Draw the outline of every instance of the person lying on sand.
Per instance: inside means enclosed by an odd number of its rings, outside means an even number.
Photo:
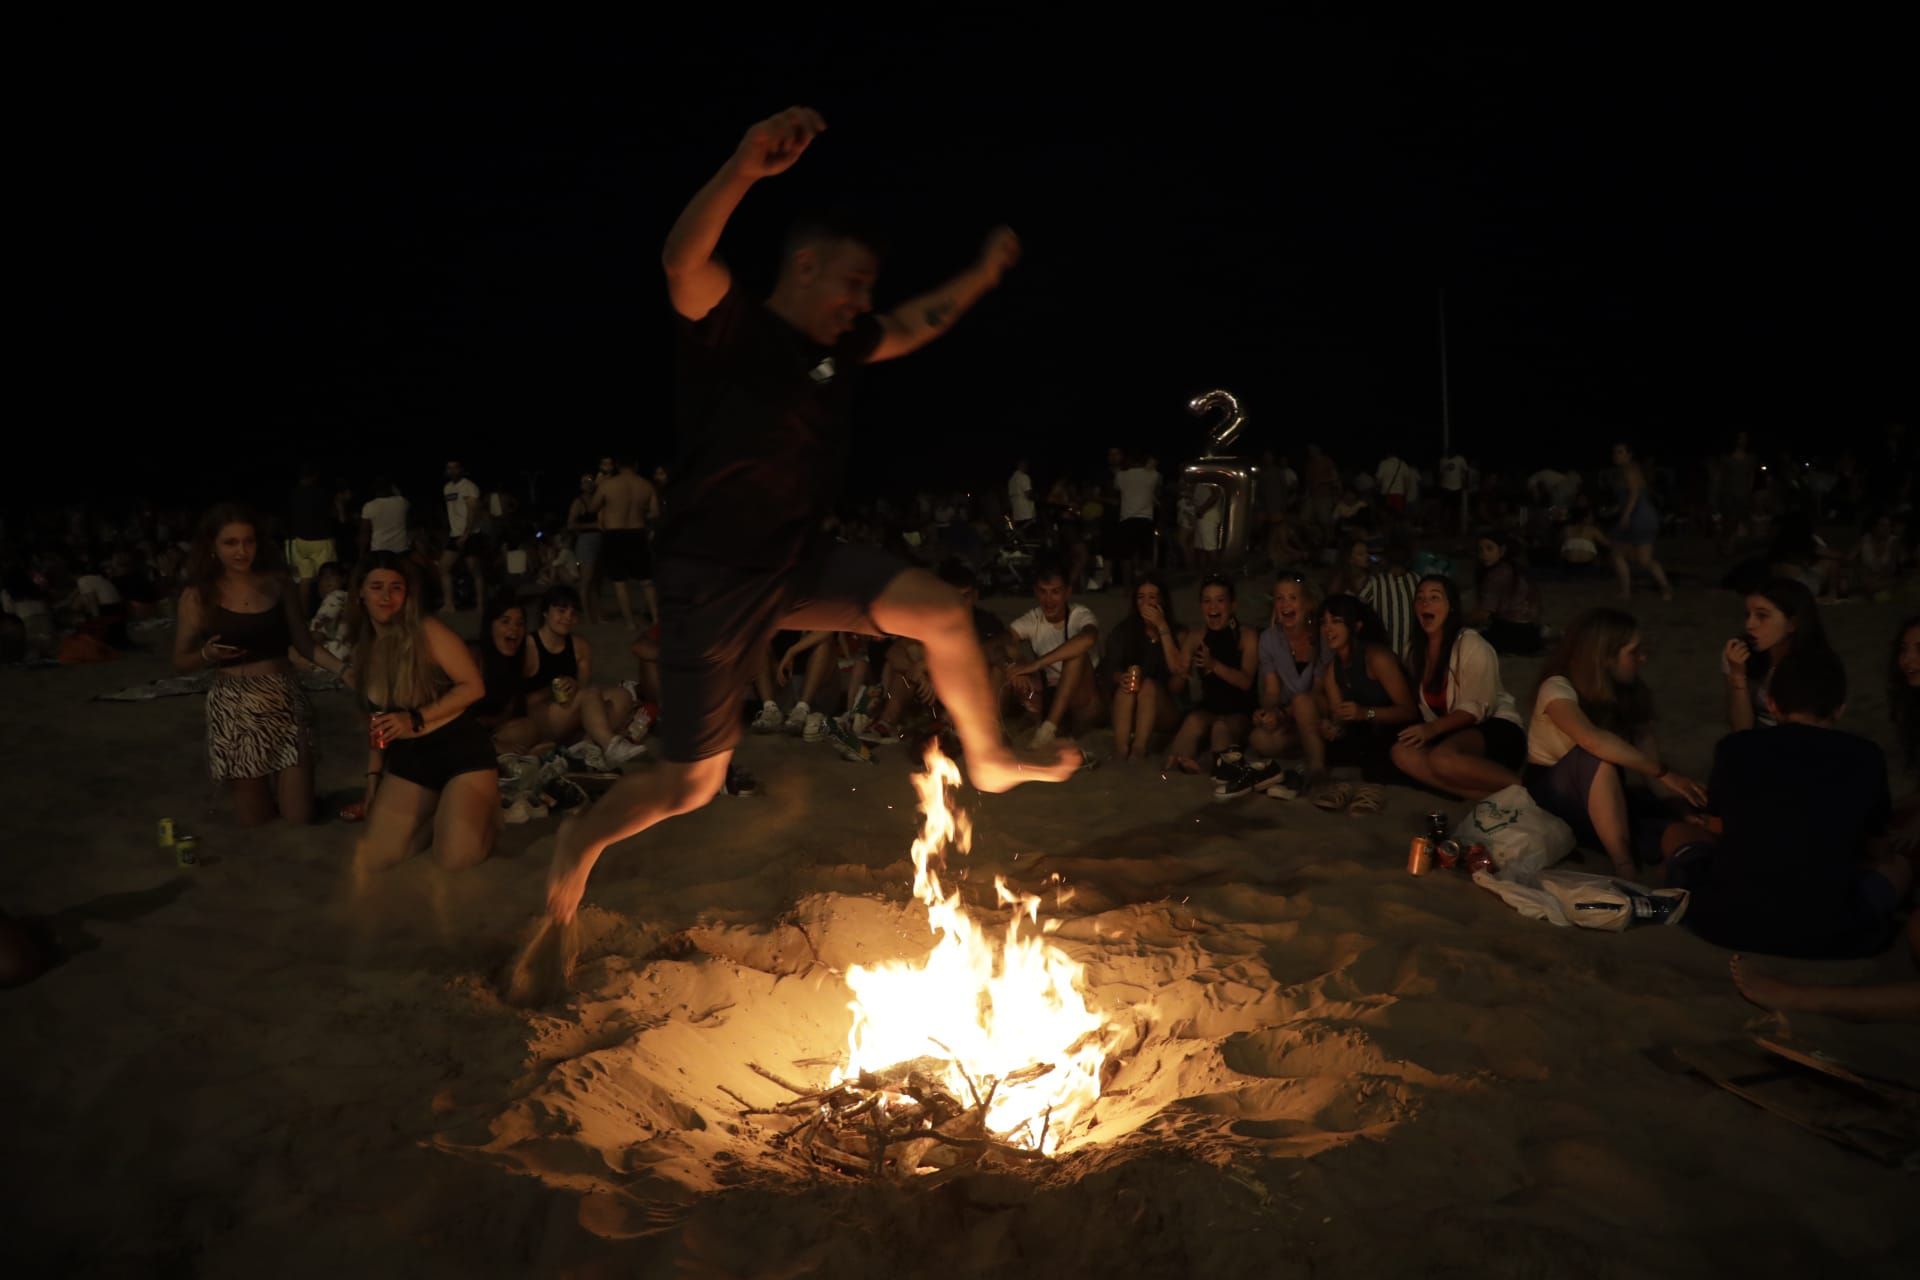
[[[1899,1021],[1920,1022],[1920,978],[1883,983],[1842,986],[1796,983],[1759,973],[1743,962],[1744,956],[1736,955],[1730,959],[1730,974],[1737,989],[1746,999],[1763,1008],[1785,1012],[1815,1013],[1856,1021]],[[1910,915],[1905,939],[1916,966],[1920,964],[1920,912]]]

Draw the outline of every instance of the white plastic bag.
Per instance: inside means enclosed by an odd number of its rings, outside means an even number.
[[[1479,886],[1499,896],[1510,906],[1526,918],[1543,920],[1560,927],[1567,927],[1571,924],[1557,897],[1545,890],[1498,878],[1493,873],[1484,870],[1473,873],[1472,880]]]
[[[1645,886],[1615,877],[1564,870],[1550,870],[1539,875],[1541,888],[1558,900],[1567,918],[1580,927],[1619,932],[1639,924],[1677,923],[1685,913],[1690,897],[1685,889],[1648,890]]]
[[[1565,858],[1574,848],[1574,834],[1566,822],[1537,805],[1525,787],[1517,784],[1500,790],[1476,804],[1453,835],[1461,844],[1484,843],[1502,879],[1530,885],[1536,883],[1540,872]]]

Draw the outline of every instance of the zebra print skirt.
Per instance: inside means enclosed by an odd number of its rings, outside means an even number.
[[[311,709],[303,690],[291,673],[259,676],[224,676],[215,678],[207,694],[208,751],[211,776],[217,780],[265,778],[296,765],[311,740]]]

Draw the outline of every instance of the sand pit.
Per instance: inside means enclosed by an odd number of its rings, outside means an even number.
[[[540,905],[551,827],[510,827],[493,861],[453,877],[418,858],[377,879],[352,875],[343,826],[239,834],[207,819],[197,699],[92,705],[90,694],[162,672],[139,658],[101,669],[0,675],[16,731],[3,744],[13,831],[0,908],[49,920],[70,956],[42,981],[0,995],[1,1081],[14,1105],[4,1239],[37,1273],[814,1275],[1776,1274],[1818,1267],[1905,1275],[1920,1245],[1911,1178],[1805,1133],[1674,1067],[1669,1051],[1782,1026],[1733,993],[1722,953],[1675,929],[1599,935],[1527,922],[1459,876],[1406,877],[1404,843],[1428,800],[1401,790],[1370,820],[1257,797],[1214,805],[1203,781],[1108,765],[1060,788],[966,797],[976,832],[960,892],[983,921],[1004,922],[992,878],[1039,896],[1113,1034],[1101,1097],[1050,1161],[969,1171],[922,1189],[827,1170],[771,1143],[772,1121],[740,1113],[787,1096],[750,1063],[802,1084],[822,1084],[847,1048],[849,967],[923,955],[931,941],[907,854],[918,822],[908,760],[895,750],[862,767],[795,740],[748,738],[742,758],[763,780],[760,797],[721,800],[604,860],[582,910],[572,996],[531,1013],[503,1003],[491,982]],[[1669,755],[1703,770],[1720,722],[1712,652],[1736,610],[1730,595],[1643,605]],[[1898,608],[1847,605],[1828,616],[1857,688],[1849,724],[1885,741],[1878,675]],[[1915,1033],[1794,1017],[1788,1030],[1863,1062],[1920,1078]],[[324,787],[351,786],[358,733],[345,697],[319,699]],[[208,865],[186,873],[152,845],[151,822],[164,813],[201,828]],[[1771,971],[1849,981],[1910,971],[1898,956],[1841,965],[1770,963]],[[1548,587],[1550,615],[1562,620],[1598,590]],[[1528,664],[1508,665],[1509,687],[1527,688]]]

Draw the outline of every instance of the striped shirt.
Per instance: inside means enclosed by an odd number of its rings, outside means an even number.
[[[1411,572],[1390,569],[1373,574],[1362,585],[1358,593],[1360,599],[1373,608],[1386,628],[1388,642],[1397,656],[1405,659],[1414,623],[1414,599],[1419,579]]]

